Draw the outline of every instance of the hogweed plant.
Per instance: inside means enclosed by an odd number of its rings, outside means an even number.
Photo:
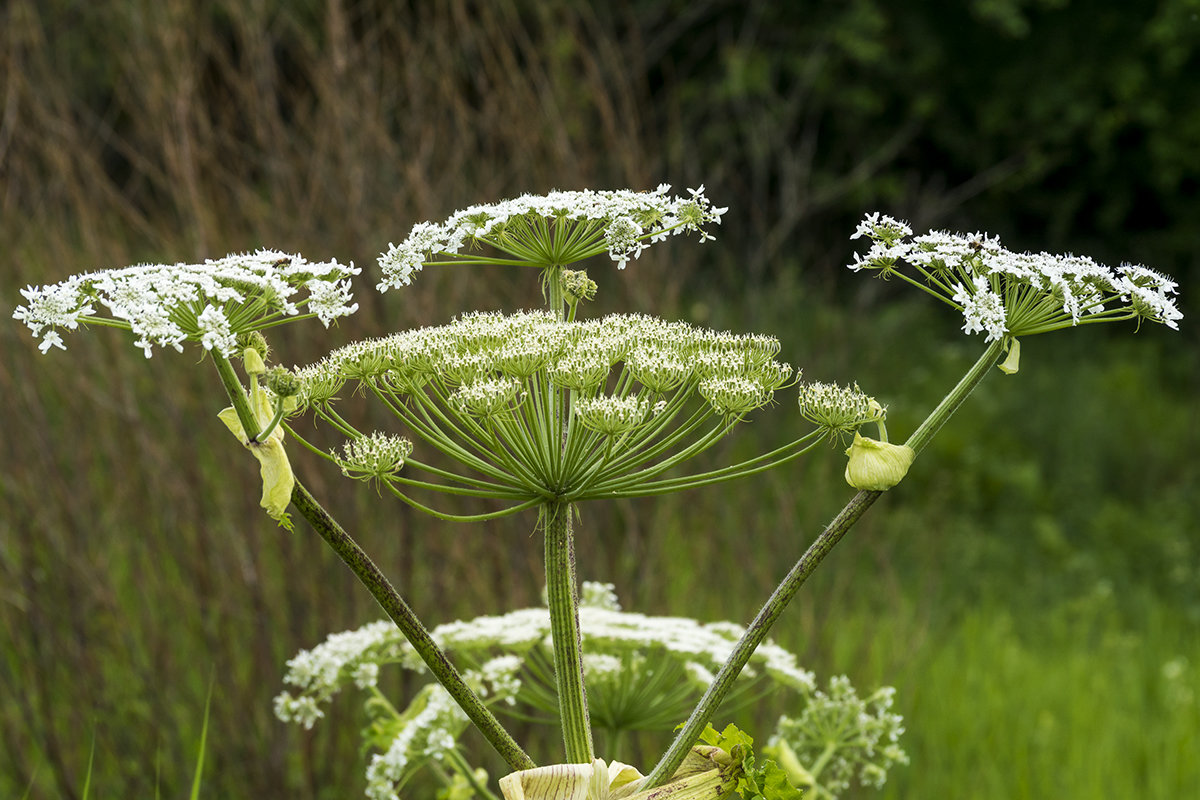
[[[27,289],[15,316],[41,338],[41,351],[65,347],[59,332],[93,324],[130,329],[145,352],[195,341],[213,363],[231,404],[220,418],[261,464],[263,509],[289,528],[288,507],[303,516],[380,603],[390,620],[338,635],[289,661],[286,691],[276,699],[277,716],[309,727],[323,715],[322,706],[350,684],[367,693],[370,798],[395,798],[420,767],[444,780],[446,797],[495,799],[494,790],[461,745],[461,734],[473,724],[513,771],[498,782],[504,797],[609,800],[676,794],[682,798],[836,796],[852,782],[881,786],[891,766],[908,760],[897,742],[903,729],[887,687],[863,697],[842,677],[823,689],[766,635],[810,574],[881,494],[898,484],[931,439],[994,366],[1011,375],[1019,370],[1019,338],[1118,319],[1178,325],[1174,281],[1141,266],[1107,267],[1085,257],[1013,253],[988,234],[913,233],[905,222],[872,213],[853,234],[872,243],[849,267],[908,282],[963,313],[966,334],[984,334],[983,353],[904,443],[889,442],[885,407],[857,386],[802,382],[771,335],[722,333],[639,313],[590,318],[579,312],[598,287],[577,264],[605,253],[622,269],[647,248],[679,233],[707,242],[726,209],[713,207],[701,188],[677,198],[663,185],[653,192],[559,192],[467,208],[440,224],[422,223],[380,257],[380,291],[404,287],[425,267],[528,267],[540,270],[544,310],[463,314],[440,326],[408,330],[342,347],[309,367],[269,367],[265,331],[282,322],[316,316],[326,325],[353,311],[349,281],[358,269],[267,251],[193,265],[143,266],[75,276],[55,285]],[[581,604],[574,552],[574,523],[589,501],[657,495],[718,484],[784,465],[827,440],[849,442],[845,480],[858,491],[804,552],[747,627],[621,612],[610,587],[584,583]],[[292,445],[310,448],[347,477],[361,479],[443,523],[473,522],[529,511],[545,541],[546,607],[426,628],[369,556],[293,475],[286,451]],[[810,433],[748,459],[714,469],[695,469],[695,459],[793,388]],[[730,725],[720,732],[710,724],[718,709],[762,700],[768,690],[788,691],[793,703],[763,747]],[[538,767],[500,722],[497,714],[552,723],[563,736],[564,763]],[[629,730],[675,729],[674,740],[647,774],[615,759]],[[389,665],[429,674],[430,682],[401,709],[378,690],[380,668]],[[340,411],[343,396],[359,396],[392,414],[395,430],[358,431]],[[328,453],[297,434],[295,418],[311,413],[347,440]],[[246,385],[232,366],[241,357]]]

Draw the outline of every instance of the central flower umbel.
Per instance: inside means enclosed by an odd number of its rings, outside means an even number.
[[[792,367],[774,360],[780,346],[775,337],[721,333],[641,315],[616,315],[580,322],[561,321],[551,312],[525,312],[514,314],[472,313],[444,326],[414,330],[336,350],[316,365],[298,369],[302,404],[355,439],[361,437],[332,408],[334,397],[346,381],[355,381],[401,419],[410,432],[467,469],[450,472],[407,457],[406,465],[428,472],[437,481],[422,481],[390,473],[381,480],[405,500],[422,508],[405,493],[411,487],[511,501],[506,513],[544,503],[658,494],[734,475],[736,467],[701,476],[660,478],[661,474],[714,445],[751,411],[771,402],[774,392],[792,381]]]

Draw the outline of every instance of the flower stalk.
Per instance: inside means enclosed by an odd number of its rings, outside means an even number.
[[[292,504],[355,575],[402,632],[432,673],[483,735],[510,767],[516,770],[533,768],[535,764],[470,687],[403,598],[374,562],[297,479],[291,495]],[[215,350],[211,352],[225,389],[249,440],[255,442],[259,425],[250,406],[249,400],[228,359]]]
[[[715,711],[730,690],[756,648],[764,641],[769,631],[803,584],[833,548],[884,492],[859,490],[813,542],[777,587],[755,617],[687,721],[646,780],[645,787],[661,786],[671,776],[700,737]],[[959,382],[911,435],[905,444],[918,454],[998,362],[1003,350],[1003,342],[999,340],[992,342]]]

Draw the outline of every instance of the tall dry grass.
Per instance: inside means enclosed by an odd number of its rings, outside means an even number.
[[[1,13],[0,202],[6,253],[0,313],[9,317],[20,286],[138,260],[193,260],[262,245],[365,264],[418,219],[436,218],[464,205],[528,191],[589,186],[651,187],[664,179],[687,183],[699,165],[675,174],[647,142],[662,134],[645,117],[650,91],[636,27],[620,32],[586,7],[517,3],[197,3],[178,0],[83,4],[15,0]],[[3,623],[0,794],[73,798],[83,784],[89,737],[98,743],[92,781],[118,797],[169,794],[186,779],[208,679],[215,674],[209,789],[225,797],[311,796],[355,785],[361,769],[346,710],[313,735],[296,734],[270,718],[284,659],[335,630],[359,624],[377,614],[343,570],[309,537],[276,532],[256,509],[253,472],[215,423],[215,382],[187,359],[158,357],[147,363],[114,336],[75,336],[63,358],[43,359],[14,325],[0,326],[0,394],[4,411],[0,490],[0,619]],[[372,512],[374,499],[301,462],[300,468],[432,622],[535,602],[540,591],[540,549],[524,527],[495,525],[473,537],[415,520],[405,511]],[[278,337],[279,353],[291,362],[312,359],[340,340],[437,320],[469,307],[524,304],[537,297],[533,277],[494,274],[472,281],[432,274],[411,291],[382,298],[359,285],[360,313],[328,339],[298,330]],[[646,307],[671,302],[689,269],[687,257],[644,266],[639,281],[608,275],[606,290]]]

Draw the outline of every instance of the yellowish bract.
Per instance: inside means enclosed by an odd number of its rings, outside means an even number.
[[[893,487],[903,479],[915,457],[915,450],[904,445],[895,445],[864,437],[856,432],[852,445],[846,452],[849,458],[845,474],[846,481],[856,489],[871,491],[885,491]]]

